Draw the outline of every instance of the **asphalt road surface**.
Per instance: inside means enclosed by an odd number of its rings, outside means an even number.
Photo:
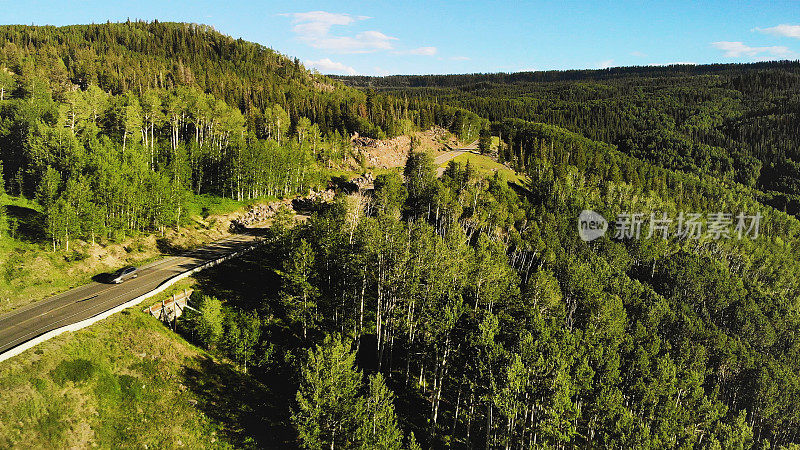
[[[153,290],[163,282],[174,276],[192,269],[208,262],[246,248],[253,244],[259,238],[254,234],[239,234],[213,243],[191,252],[178,256],[172,256],[141,267],[138,272],[138,277],[117,285],[94,282],[41,301],[30,304],[6,314],[0,317],[0,354],[25,342],[52,330],[95,316]]]
[[[437,167],[437,175],[440,176],[444,173],[445,168],[439,167],[443,164],[456,157],[464,153],[471,152],[469,153],[477,152],[478,146],[478,140],[476,140],[469,145],[460,148],[451,150],[440,155],[435,158],[434,162]]]

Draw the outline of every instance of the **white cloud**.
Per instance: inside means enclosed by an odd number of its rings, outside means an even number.
[[[342,53],[367,53],[382,50],[389,50],[393,48],[391,41],[398,39],[386,35],[377,31],[365,31],[352,36],[336,36],[330,35],[310,40],[308,40],[309,45],[316,48]]]
[[[449,60],[458,61],[466,61],[470,60],[470,58],[465,56],[454,56],[449,58],[451,59]]]
[[[614,59],[609,59],[599,62],[597,65],[597,69],[605,69],[611,67],[614,63]]]
[[[415,49],[405,50],[400,50],[393,53],[403,55],[414,55],[433,56],[437,54],[438,50],[436,47],[429,46],[427,47],[420,47]]]
[[[382,50],[389,50],[393,48],[392,42],[397,39],[375,30],[360,32],[352,36],[344,36],[331,34],[331,28],[336,25],[341,26],[347,26],[370,18],[366,16],[352,16],[348,14],[332,13],[321,11],[313,11],[302,13],[286,13],[280,15],[292,18],[293,25],[292,30],[300,40],[315,48],[333,51],[340,53],[367,53]]]
[[[353,68],[342,63],[333,61],[328,58],[324,58],[317,61],[309,60],[305,61],[305,65],[316,69],[325,74],[334,73],[343,73],[349,75],[358,75],[358,72]]]
[[[770,34],[780,36],[796,38],[800,38],[800,25],[781,24],[773,27],[765,28],[756,28],[753,30],[763,33]]]
[[[374,68],[374,73],[379,76],[387,76],[391,74],[391,72],[390,71],[377,66],[375,67]]]
[[[646,54],[640,51],[633,51],[629,53],[631,54],[629,55],[637,57],[643,57],[647,56]]]
[[[294,24],[293,31],[299,35],[306,37],[320,37],[328,34],[332,25],[348,25],[358,20],[348,14],[342,14],[330,13],[323,11],[313,11],[304,13],[289,13],[279,14],[282,16],[291,17]]]
[[[768,55],[778,57],[788,57],[794,53],[785,46],[751,47],[739,42],[720,41],[710,44],[714,47],[725,52],[723,56],[731,58],[750,57],[755,57],[759,55]]]

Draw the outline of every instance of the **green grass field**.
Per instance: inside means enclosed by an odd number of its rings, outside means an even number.
[[[454,158],[453,161],[463,164],[466,164],[468,160],[475,168],[481,174],[490,176],[497,172],[508,182],[516,183],[522,185],[524,180],[522,176],[506,166],[495,161],[491,158],[487,156],[470,153],[464,153]],[[447,163],[441,166],[446,167]]]
[[[206,194],[200,195],[192,195],[184,204],[186,212],[189,217],[199,216],[204,218],[213,215],[222,215],[231,213],[251,203],[255,203],[257,201],[244,202],[240,202],[235,200]],[[268,200],[270,199],[260,199],[258,201]]]

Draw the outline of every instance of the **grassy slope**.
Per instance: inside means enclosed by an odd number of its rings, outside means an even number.
[[[454,158],[453,161],[463,164],[466,164],[468,160],[476,169],[480,174],[490,176],[497,172],[499,172],[506,181],[519,184],[522,184],[521,176],[508,167],[495,161],[491,157],[469,153],[464,153]],[[441,167],[446,167],[448,163],[444,163]]]
[[[194,408],[194,404],[208,401],[199,389],[206,366],[219,366],[201,351],[188,344],[153,318],[141,313],[137,308],[128,310],[79,332],[62,335],[16,357],[0,363],[0,392],[4,393],[0,406],[0,447],[55,448],[92,446],[115,447],[119,446],[168,448],[185,446],[190,448],[227,447],[221,425]]]
[[[249,254],[181,281],[163,294],[77,332],[63,334],[0,364],[0,448],[73,448],[77,447],[126,448],[227,448],[232,447],[293,448],[295,436],[288,423],[290,401],[296,388],[281,388],[288,380],[276,380],[277,389],[267,386],[230,364],[216,360],[141,310],[184,288],[198,288],[197,296],[206,293],[234,299],[238,305],[256,301],[274,288],[273,283],[258,283],[259,289],[251,289],[254,277],[264,278],[258,262],[263,254]]]

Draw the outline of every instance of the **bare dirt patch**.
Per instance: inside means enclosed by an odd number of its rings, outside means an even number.
[[[411,147],[413,137],[417,144],[416,150],[431,151],[435,156],[452,148],[458,147],[460,143],[457,138],[442,128],[437,127],[421,132],[416,132],[410,135],[404,135],[389,139],[380,140],[363,137],[356,135],[351,139],[352,144],[356,153],[360,152],[364,158],[366,166],[378,169],[384,169],[404,166],[408,152]]]

